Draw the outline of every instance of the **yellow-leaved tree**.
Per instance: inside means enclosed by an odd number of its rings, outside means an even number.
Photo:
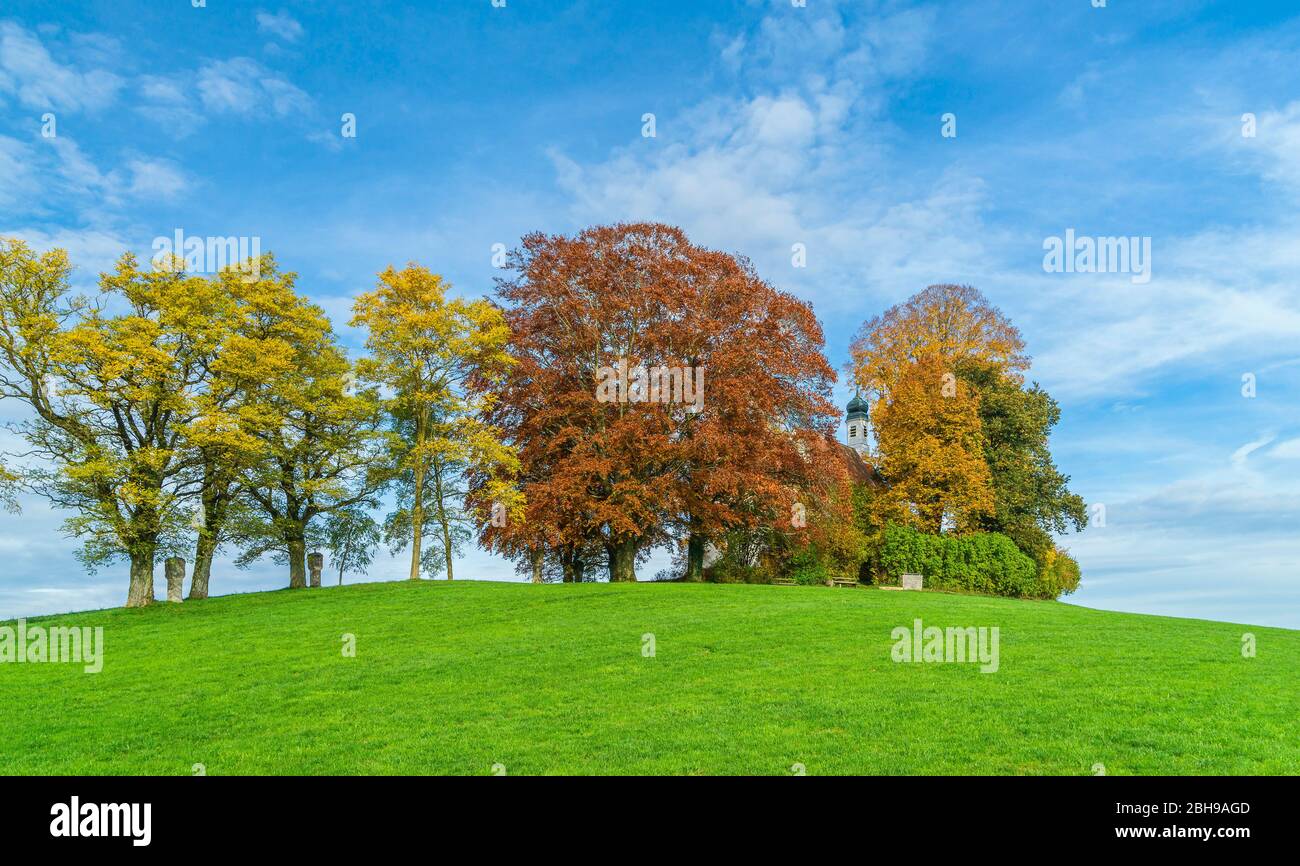
[[[232,445],[225,455],[252,454],[256,459],[239,462],[239,492],[261,519],[248,519],[232,533],[243,546],[240,565],[268,552],[288,563],[290,589],[307,586],[307,546],[324,540],[316,518],[370,502],[386,481],[378,396],[373,389],[355,389],[353,369],[323,310],[295,292],[296,273],[279,271],[268,255],[254,280],[231,279],[227,287],[238,298],[236,323],[218,365],[219,386],[237,395],[226,409],[213,415],[219,427],[233,420],[254,445]]]
[[[882,521],[903,522],[932,533],[948,530],[969,531],[994,507],[991,470],[985,458],[979,393],[959,374],[966,364],[979,363],[993,375],[1018,384],[1029,364],[1019,330],[974,287],[934,284],[865,323],[851,346],[851,367],[855,385],[876,398],[872,413],[878,464],[890,486],[874,503]]]
[[[157,554],[179,550],[188,523],[185,487],[193,469],[186,455],[185,431],[196,415],[198,394],[205,388],[210,363],[221,343],[226,301],[211,282],[166,266],[142,271],[131,254],[123,255],[113,273],[100,275],[100,295],[93,300],[70,295],[71,266],[64,250],[37,254],[21,241],[0,239],[0,395],[27,403],[33,413],[19,428],[30,447],[29,454],[47,463],[22,469],[23,486],[74,513],[64,523],[66,532],[84,542],[79,556],[91,569],[123,557],[131,563],[127,606],[144,606],[154,601],[153,576]]]
[[[318,327],[319,321],[311,311],[293,303],[281,312],[276,306],[293,294],[292,275],[280,274],[270,253],[252,268],[252,262],[230,267],[211,277],[215,289],[228,301],[220,348],[210,364],[208,385],[198,394],[195,418],[186,428],[186,440],[195,469],[191,488],[198,505],[193,523],[196,539],[190,599],[207,598],[214,555],[223,544],[233,539],[263,543],[270,534],[261,530],[257,505],[247,493],[249,479],[263,476],[262,462],[271,455],[266,439],[257,432],[277,425],[277,407],[267,398],[280,380],[294,377],[297,352],[291,342],[299,336],[291,323],[300,322],[307,328]]]
[[[956,378],[939,359],[929,355],[907,365],[894,382],[888,401],[878,401],[875,419],[880,471],[890,481],[887,492],[880,498],[882,505],[894,504],[896,508],[889,518],[935,534],[948,530],[969,531],[978,518],[993,512],[992,478],[985,460],[978,397],[968,383]]]
[[[411,546],[409,578],[418,580],[422,571],[452,578],[455,552],[472,537],[472,517],[465,503],[466,479],[470,471],[490,476],[488,495],[496,505],[487,519],[505,520],[520,513],[520,497],[507,480],[518,471],[518,455],[502,441],[501,432],[481,418],[492,400],[491,389],[465,387],[470,382],[490,385],[501,380],[512,361],[505,351],[510,332],[499,309],[488,301],[448,297],[449,285],[438,275],[414,263],[399,271],[391,267],[379,274],[375,289],[356,298],[352,326],[366,328],[369,355],[358,360],[359,377],[381,389],[392,426],[390,445],[398,508],[386,522],[386,536],[394,551]],[[430,521],[437,526],[436,545],[425,551],[423,538]]]
[[[945,284],[930,286],[863,324],[850,348],[852,372],[856,386],[887,400],[893,386],[911,364],[923,358],[933,358],[946,365],[949,372],[956,370],[963,361],[976,361],[990,365],[1000,373],[1015,379],[1030,365],[1022,338],[1017,328],[976,289],[970,286]]]

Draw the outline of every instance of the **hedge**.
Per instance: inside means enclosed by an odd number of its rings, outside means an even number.
[[[906,526],[890,525],[884,531],[880,546],[879,564],[886,582],[897,585],[904,573],[922,574],[926,588],[963,591],[1005,596],[1028,597],[1041,595],[1035,561],[1019,550],[1011,539],[999,533],[978,533],[961,536],[928,535]]]

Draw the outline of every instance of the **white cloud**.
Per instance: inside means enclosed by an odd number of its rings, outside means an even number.
[[[29,146],[16,139],[0,135],[0,208],[13,208],[20,202],[30,197],[37,189],[36,173],[33,168]]]
[[[204,107],[211,112],[250,115],[268,109],[280,117],[307,111],[311,106],[311,98],[303,91],[246,56],[232,59],[208,62],[199,70],[197,87]]]
[[[230,59],[205,61],[194,76],[141,76],[135,82],[140,101],[136,111],[165,126],[179,137],[189,136],[210,117],[224,115],[246,116],[271,115],[280,118],[309,113],[313,104],[311,97],[295,85],[251,58],[238,57]]]
[[[1276,438],[1272,434],[1259,439],[1245,444],[1234,451],[1230,458],[1230,463],[1236,467],[1241,467],[1245,465],[1247,460],[1251,454],[1271,443]]]
[[[131,195],[139,198],[160,199],[168,200],[176,198],[190,186],[185,173],[172,161],[160,159],[133,159],[126,164],[132,175],[132,179],[129,190]]]
[[[138,201],[173,200],[185,194],[193,184],[192,178],[176,163],[167,159],[137,155],[118,157],[114,168],[103,168],[83,150],[77,141],[65,134],[51,139],[37,139],[30,144],[0,135],[0,231],[11,229],[14,225],[37,223],[61,209],[77,213],[84,225],[103,227],[116,224],[118,211],[123,205]]]
[[[1164,257],[1156,246],[1154,271],[1158,274],[1147,286],[1133,286],[1126,274],[1009,276],[1007,281],[1034,289],[1023,294],[1026,306],[1035,312],[1026,324],[1040,350],[1036,353],[1035,371],[1059,396],[1090,397],[1136,393],[1153,375],[1173,369],[1216,364],[1226,357],[1282,347],[1300,333],[1300,309],[1295,288],[1268,278],[1249,261],[1240,260],[1235,278],[1219,280],[1214,275],[1181,265],[1181,249],[1196,249],[1205,254],[1211,241],[1205,240],[1198,249],[1194,239],[1166,242]],[[1230,256],[1241,248],[1228,241],[1222,253]]]
[[[20,104],[33,109],[74,112],[83,110],[92,111],[102,109],[113,102],[124,83],[122,78],[104,69],[91,69],[83,72],[55,61],[42,43],[34,34],[14,22],[0,22],[0,94],[7,94],[17,99]]]
[[[715,38],[722,67],[735,70],[754,94],[743,98],[716,98],[657,117],[657,138],[637,140],[614,151],[605,160],[584,164],[552,151],[560,188],[569,194],[575,223],[650,219],[679,224],[699,243],[748,255],[765,275],[811,299],[822,317],[863,308],[864,295],[891,304],[929,283],[959,280],[988,265],[987,245],[999,236],[980,222],[986,191],[981,178],[958,166],[931,179],[911,177],[906,185],[891,172],[884,144],[897,134],[885,110],[891,80],[915,72],[925,59],[935,17],[929,12],[915,11],[876,17],[854,29],[837,13],[768,16],[751,34]],[[807,268],[791,267],[792,245],[805,244]]]
[[[1263,112],[1257,116],[1256,135],[1254,139],[1241,139],[1241,143],[1249,145],[1253,154],[1257,170],[1266,179],[1286,185],[1293,193],[1300,190],[1300,101],[1294,101],[1279,109]]]
[[[1278,444],[1268,452],[1268,456],[1275,458],[1294,460],[1300,460],[1300,438],[1294,438],[1282,442]]]
[[[261,78],[260,83],[270,101],[273,112],[280,117],[307,111],[311,106],[311,99],[304,91],[284,79],[271,76]]]
[[[204,115],[198,110],[199,98],[189,93],[186,88],[188,83],[181,79],[171,79],[160,76],[145,75],[138,78],[135,83],[139,99],[135,108],[139,114],[166,128],[176,137],[183,138],[193,133],[204,121]]]
[[[305,34],[301,24],[284,11],[277,13],[271,13],[259,11],[256,16],[259,31],[281,39],[288,42],[296,42]]]
[[[152,74],[124,77],[108,70],[107,65],[122,62],[123,48],[115,38],[100,34],[70,34],[59,40],[60,28],[42,28],[39,34],[12,22],[0,22],[0,104],[7,95],[28,109],[59,112],[95,111],[114,103],[122,90],[134,90],[133,110],[159,123],[179,138],[191,134],[211,115],[230,114],[245,116],[263,113],[282,118],[311,111],[313,101],[302,89],[247,56],[205,61],[196,72]],[[262,29],[271,28],[287,40],[302,35],[301,26],[286,14],[270,15],[262,12]],[[57,41],[60,60],[55,59],[47,45],[52,45]]]
[[[764,274],[812,299],[823,317],[870,302],[892,303],[931,282],[971,282],[1007,309],[1032,338],[1036,375],[1063,399],[1135,394],[1156,375],[1288,345],[1300,332],[1300,291],[1293,278],[1300,261],[1296,224],[1261,221],[1234,228],[1209,227],[1189,235],[1153,237],[1153,280],[1135,287],[1127,274],[1046,274],[1039,269],[1041,236],[1012,235],[990,211],[1005,206],[1004,192],[979,176],[980,152],[969,150],[930,185],[914,171],[900,172],[887,115],[890,76],[913,71],[924,61],[932,18],[918,14],[850,29],[838,16],[769,16],[752,36],[716,37],[723,69],[736,69],[758,93],[741,101],[718,99],[658,118],[659,137],[627,144],[601,161],[583,164],[553,153],[561,187],[570,194],[575,222],[654,218],[682,225],[697,241],[750,254]],[[1300,108],[1298,101],[1283,111],[1261,115],[1260,136],[1270,136],[1255,167],[1264,179],[1289,179],[1300,189]],[[790,244],[806,243],[809,267],[801,272],[789,267]],[[1087,96],[1078,84],[1109,86],[1097,67],[1071,85],[1079,102]],[[1117,170],[1112,186],[1123,190],[1131,180]],[[1039,160],[1062,147],[1053,137]]]
[[[1031,339],[1036,376],[1061,398],[1118,397],[1142,392],[1157,377],[1219,364],[1225,357],[1281,351],[1300,334],[1299,224],[1288,216],[1153,238],[1152,281],[1135,287],[1128,274],[1045,274],[1040,269],[1042,237],[1008,230],[1006,176],[987,181],[981,170],[997,171],[1010,157],[1004,140],[983,151],[961,139],[960,157],[933,179],[907,165],[889,116],[895,78],[919,71],[940,21],[927,12],[872,17],[857,27],[832,10],[820,15],[772,14],[750,33],[715,35],[719,70],[743,78],[748,98],[718,99],[658,115],[658,138],[633,141],[598,161],[581,163],[553,152],[560,187],[570,196],[574,222],[655,219],[680,224],[699,242],[748,254],[765,275],[811,299],[822,317],[896,302],[931,282],[971,282],[1011,313]],[[1259,140],[1249,140],[1251,167],[1264,181],[1281,181],[1300,191],[1300,102],[1260,115]],[[1048,135],[1038,146],[1012,142],[1021,171],[1058,171],[1067,159],[1069,178],[1106,170],[1107,188],[1121,195],[1145,182],[1114,163],[1079,164],[1078,156],[1099,148],[1100,141]],[[1202,93],[1182,91],[1166,103],[1174,129],[1206,122],[1223,126],[1223,111],[1205,111]],[[1089,87],[1111,88],[1116,72],[1095,64],[1072,82],[1057,103],[1083,104]],[[1199,136],[1221,152],[1220,162],[1243,159],[1238,125],[1226,124],[1236,140],[1217,132]],[[796,271],[788,263],[794,242],[807,244],[808,268]],[[1098,137],[1113,133],[1106,124],[1089,124]],[[1164,138],[1140,145],[1165,148]]]
[[[57,155],[57,162],[55,170],[64,182],[63,189],[81,195],[96,195],[101,194],[111,197],[116,197],[119,187],[118,173],[112,170],[106,173],[101,171],[82,151],[77,142],[65,135],[48,141],[49,145]]]
[[[794,96],[783,96],[775,98],[764,96],[756,99],[745,107],[749,128],[748,135],[755,143],[779,149],[802,149],[812,144],[816,132],[817,114],[801,99]]]
[[[1081,591],[1070,599],[1080,604],[1136,611],[1300,627],[1300,592],[1295,581],[1294,522],[1300,510],[1300,480],[1294,471],[1257,462],[1272,457],[1289,442],[1264,451],[1275,437],[1267,434],[1236,449],[1230,456],[1214,458],[1205,446],[1198,448],[1189,440],[1172,446],[1188,451],[1193,472],[1162,484],[1117,480],[1120,486],[1098,492],[1095,500],[1106,504],[1106,523],[1062,539],[1086,569]]]
[[[313,130],[306,135],[307,140],[320,145],[332,151],[338,151],[342,150],[343,144],[343,139],[336,128],[332,130]]]

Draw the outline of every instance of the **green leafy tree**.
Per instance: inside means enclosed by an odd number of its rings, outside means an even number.
[[[340,587],[346,572],[363,573],[371,563],[381,537],[380,527],[370,515],[366,502],[333,511],[325,518],[322,535],[324,547],[329,551],[331,565],[338,570]]]
[[[1050,452],[1050,433],[1061,417],[1058,403],[1036,383],[1026,388],[987,363],[967,362],[957,367],[957,375],[978,392],[984,456],[990,471],[994,505],[992,510],[975,516],[975,529],[1005,534],[1041,566],[1047,563],[1047,553],[1056,549],[1051,534],[1083,529],[1088,524],[1084,499],[1068,490],[1069,477],[1058,471]]]

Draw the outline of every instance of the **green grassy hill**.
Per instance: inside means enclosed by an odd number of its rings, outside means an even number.
[[[810,774],[865,773],[1089,774],[1100,763],[1110,775],[1300,773],[1300,631],[1101,612],[1056,603],[881,590],[674,584],[540,586],[477,582],[421,582],[274,592],[28,620],[28,625],[104,626],[105,664],[95,676],[72,664],[0,664],[0,773],[189,774],[197,762],[216,774],[487,773],[498,763],[511,775],[555,773],[786,774],[798,763]],[[928,626],[1000,628],[1000,669],[987,675],[971,664],[902,664],[891,661],[891,630],[919,618]],[[1258,657],[1242,658],[1242,634],[1256,635]],[[356,657],[341,654],[343,634],[356,637]],[[655,657],[643,657],[643,634],[654,634]]]

